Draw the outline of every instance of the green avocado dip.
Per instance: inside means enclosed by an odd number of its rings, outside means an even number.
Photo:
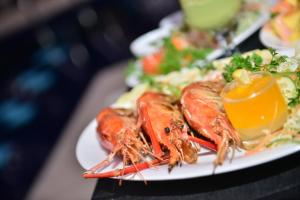
[[[243,0],[180,0],[181,6],[184,12],[185,18],[187,25],[193,28],[204,30],[213,30],[220,29],[227,25],[236,15],[239,11]]]

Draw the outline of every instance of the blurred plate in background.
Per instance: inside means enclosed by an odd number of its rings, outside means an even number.
[[[294,49],[298,41],[299,44],[300,42],[300,40],[299,40],[296,42],[292,43],[286,42],[282,40],[271,32],[272,31],[268,31],[268,29],[264,27],[264,28],[261,29],[259,34],[259,38],[262,44],[267,47],[276,49],[280,50],[285,49]]]
[[[177,30],[180,27],[182,20],[179,20],[179,16],[181,16],[180,11],[170,15],[163,19],[160,23],[160,25],[163,24],[163,26],[159,28],[153,30],[142,35],[133,41],[130,46],[130,49],[133,55],[137,57],[141,57],[152,54],[159,50],[163,43],[163,39],[169,36],[173,30]],[[237,46],[247,39],[268,21],[269,17],[269,13],[262,11],[259,16],[251,25],[238,35],[234,35],[232,42],[230,45],[233,48]],[[141,64],[139,63],[136,68],[136,73],[132,73],[130,76],[126,77],[125,83],[126,81],[127,86],[132,87],[140,83],[138,76],[142,73]],[[225,49],[221,47],[223,45],[219,44],[219,47],[215,49],[205,58],[209,61],[211,61],[222,56],[225,52]]]
[[[161,27],[153,30],[142,35],[134,40],[130,45],[130,49],[133,55],[137,57],[144,56],[151,54],[157,51],[161,47],[163,38],[170,36],[171,32],[180,28],[182,21],[178,19],[181,12],[177,12],[163,19],[160,23]],[[269,18],[269,13],[265,12],[261,12],[259,17],[246,29],[241,33],[234,36],[233,41],[231,45],[236,46],[243,42],[267,22]],[[222,55],[222,54],[212,52],[213,56],[208,57],[211,59],[214,59]],[[216,49],[221,49],[220,47]]]
[[[168,28],[172,28],[181,26],[183,23],[183,16],[181,11],[177,11],[177,12],[171,14],[167,16],[160,20],[159,25],[159,27]]]
[[[163,28],[157,28],[142,35],[135,39],[130,45],[130,50],[134,56],[139,57],[148,55],[153,53],[157,51],[162,45],[162,40],[167,37],[171,34],[171,29]]]

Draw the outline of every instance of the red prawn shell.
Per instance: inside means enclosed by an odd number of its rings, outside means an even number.
[[[182,109],[184,115],[189,125],[200,134],[204,136],[212,141],[217,145],[218,149],[218,155],[215,161],[216,164],[222,164],[226,155],[229,145],[232,143],[237,146],[240,146],[241,143],[237,133],[232,126],[225,113],[221,99],[220,94],[224,84],[219,82],[197,82],[191,84],[184,88],[181,99]]]
[[[189,163],[194,163],[197,159],[197,151],[191,144],[187,139],[186,130],[184,132],[185,123],[182,115],[178,107],[178,106],[172,104],[173,101],[171,96],[170,96],[155,92],[145,92],[138,100],[138,109],[139,117],[141,118],[143,130],[147,133],[151,140],[154,152],[157,156],[162,156],[163,153],[160,146],[162,145],[163,148],[167,148],[170,152],[170,156],[169,169],[170,169],[177,163],[179,163],[184,160]]]
[[[126,130],[136,126],[136,119],[133,117],[131,112],[125,109],[121,109],[105,108],[98,114],[97,119],[98,124],[97,128],[97,132],[100,138],[101,145],[105,148],[110,151],[113,151],[117,143],[122,132]]]
[[[223,85],[219,83],[215,82],[198,82],[191,84],[184,89],[182,95],[181,102],[184,114],[188,122],[191,126],[197,130],[202,130],[204,135],[219,145],[221,139],[218,135],[215,139],[210,137],[210,133],[216,132],[213,129],[213,125],[212,123],[219,115],[224,113],[221,101],[219,94],[223,87]]]

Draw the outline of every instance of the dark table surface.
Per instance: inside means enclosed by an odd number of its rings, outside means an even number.
[[[290,199],[299,199],[300,195],[300,153],[297,153],[290,156],[265,164],[245,169],[232,172],[193,179],[180,180],[176,181],[148,181],[146,186],[143,182],[123,181],[121,186],[118,185],[119,181],[112,179],[103,179],[98,181],[93,195],[93,199],[157,199],[165,200],[170,199],[174,200],[177,199],[235,199]]]
[[[119,186],[119,181],[112,179],[102,179],[98,180],[96,187],[92,196],[93,200],[106,199],[173,199],[171,200],[180,199],[252,199],[300,199],[300,153],[298,152],[289,156],[270,162],[249,168],[227,173],[191,179],[171,181],[147,181],[147,186],[143,182],[127,181],[123,181],[121,186]],[[258,40],[258,33],[254,33],[248,40],[241,44],[238,48],[242,53],[250,50],[264,48]]]

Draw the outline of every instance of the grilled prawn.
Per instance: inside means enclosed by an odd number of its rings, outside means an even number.
[[[170,171],[175,165],[184,161],[188,163],[194,163],[197,159],[197,150],[192,144],[193,141],[211,150],[216,150],[215,144],[208,142],[204,140],[187,135],[188,130],[189,130],[177,105],[170,96],[159,93],[151,92],[146,92],[137,100],[137,107],[138,121],[130,110],[122,109],[117,109],[107,108],[101,111],[97,118],[98,125],[97,130],[101,140],[102,145],[111,152],[106,159],[92,168],[83,175],[84,178],[103,178],[121,176],[133,173],[137,173],[142,170],[158,165],[169,164]],[[105,172],[98,172],[98,170],[111,163],[113,157],[117,154],[123,158],[123,168]],[[146,156],[152,159],[147,161],[142,158]],[[143,137],[142,129],[148,138]]]
[[[184,161],[188,163],[193,163],[197,161],[197,150],[188,139],[187,134],[187,130],[188,128],[184,121],[183,117],[177,105],[173,103],[172,99],[170,96],[159,93],[153,92],[145,92],[138,100],[137,105],[139,118],[141,122],[142,127],[145,132],[150,138],[154,153],[156,157],[160,158],[164,155],[166,151],[169,152],[169,170],[171,170],[175,165]]]
[[[139,129],[136,124],[136,118],[131,110],[121,109],[106,108],[101,111],[97,117],[98,126],[97,127],[97,132],[100,138],[101,143],[107,150],[111,152],[107,158],[103,161],[88,171],[87,174],[96,172],[100,168],[110,164],[113,158],[116,154],[122,157],[124,166],[131,164],[136,164],[140,162],[146,154],[150,151],[145,144],[141,139]]]
[[[184,116],[191,128],[198,132],[200,134],[212,141],[217,145],[217,157],[215,161],[214,160],[215,165],[222,164],[224,160],[230,145],[236,146],[240,146],[241,143],[236,131],[234,129],[228,119],[224,111],[223,106],[221,100],[220,93],[223,87],[223,84],[219,82],[197,82],[189,85],[183,90],[181,99],[182,111]]]

